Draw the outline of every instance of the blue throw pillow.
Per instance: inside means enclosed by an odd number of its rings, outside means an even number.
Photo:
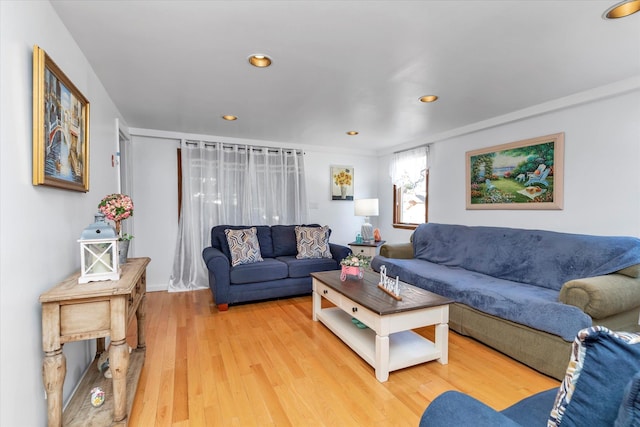
[[[629,427],[640,426],[640,370],[631,380],[625,389],[622,403],[619,409],[618,416],[615,423],[615,427]]]
[[[629,381],[640,369],[640,334],[613,332],[604,327],[595,326],[580,331],[573,345],[571,357],[565,378],[559,388],[555,403],[550,415],[548,426],[614,426],[623,398],[624,390]]]

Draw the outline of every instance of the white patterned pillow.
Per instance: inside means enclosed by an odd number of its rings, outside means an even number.
[[[332,255],[330,251],[329,240],[330,230],[328,226],[318,227],[310,227],[296,226],[295,229],[297,248],[296,259],[317,258],[332,258]]]
[[[257,230],[255,226],[247,229],[231,230],[233,229],[225,229],[225,233],[232,258],[231,262],[233,266],[258,262],[263,261],[257,236]]]

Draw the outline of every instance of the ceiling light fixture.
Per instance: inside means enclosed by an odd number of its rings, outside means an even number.
[[[238,119],[238,117],[233,115],[224,115],[221,117],[225,120],[230,121],[234,121]]]
[[[269,67],[271,65],[272,61],[269,57],[263,54],[254,54],[249,57],[248,60],[250,64],[256,67],[261,68]]]
[[[434,95],[426,95],[419,98],[419,100],[420,102],[427,103],[435,102],[438,98],[438,96]]]
[[[356,131],[347,131],[346,134],[352,136],[357,135],[360,133]]]
[[[604,19],[615,19],[625,17],[640,11],[640,0],[625,0],[617,4],[606,10],[603,16]]]

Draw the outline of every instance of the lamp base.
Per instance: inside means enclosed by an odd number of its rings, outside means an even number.
[[[373,226],[372,225],[368,223],[364,223],[361,227],[361,235],[364,242],[370,242],[374,240]]]

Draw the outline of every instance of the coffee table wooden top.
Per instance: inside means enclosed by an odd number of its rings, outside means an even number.
[[[357,280],[349,279],[344,281],[340,280],[340,270],[311,273],[311,276],[355,302],[380,315],[385,315],[454,303],[451,299],[441,296],[406,283],[400,281],[400,293],[402,300],[398,301],[377,287],[380,276],[376,273],[365,270],[363,279]]]

